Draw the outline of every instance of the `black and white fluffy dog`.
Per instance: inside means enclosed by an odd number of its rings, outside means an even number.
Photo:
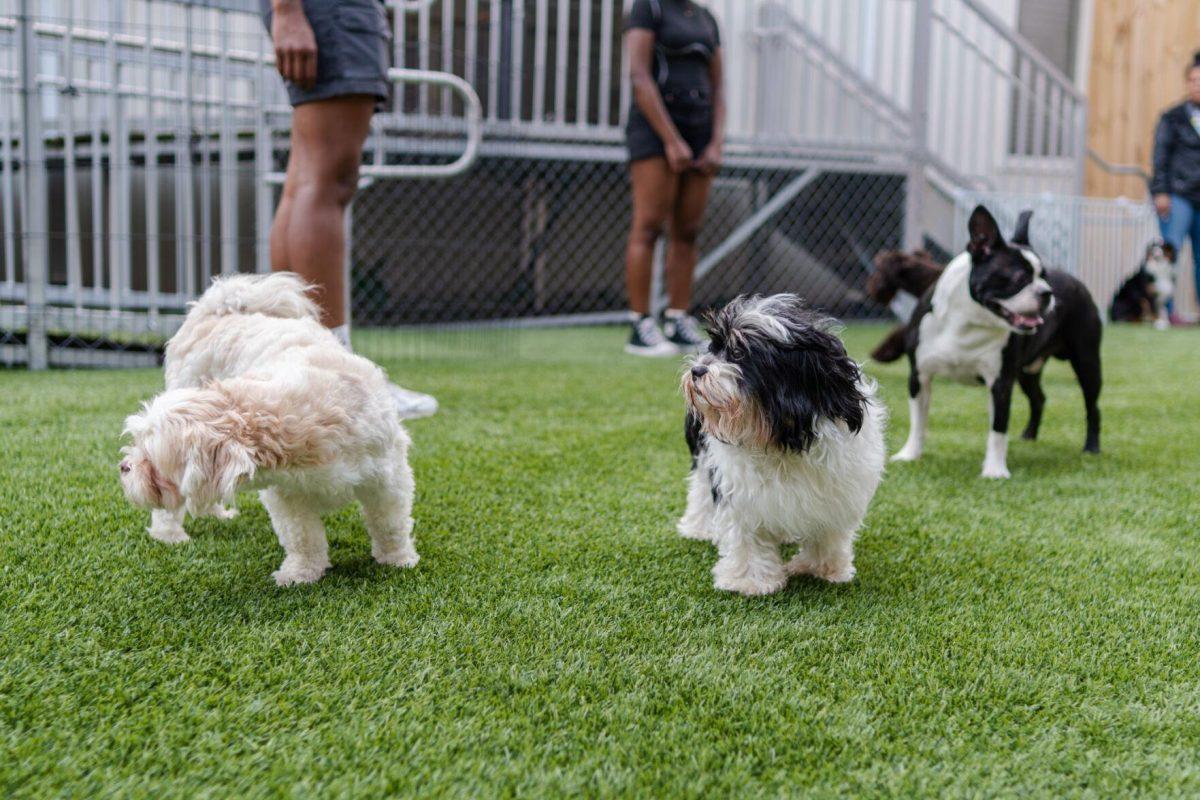
[[[966,252],[956,257],[917,307],[910,322],[907,344],[911,368],[909,383],[911,426],[906,444],[892,459],[911,462],[921,456],[927,429],[932,377],[942,375],[966,382],[981,382],[989,388],[991,397],[991,425],[982,473],[987,478],[1008,478],[1007,437],[1013,383],[1018,383],[1030,400],[1031,416],[1022,438],[1036,439],[1045,400],[1040,384],[1042,368],[1051,356],[1070,361],[1082,389],[1088,419],[1084,451],[1099,453],[1100,416],[1097,403],[1101,387],[1100,339],[1102,326],[1099,311],[1083,283],[1065,273],[1046,269],[1030,246],[1028,226],[1032,212],[1022,212],[1010,245],[1004,241],[995,218],[982,206],[978,206],[969,220],[970,241]]]
[[[1128,277],[1116,293],[1110,308],[1110,319],[1115,322],[1142,322],[1154,320],[1157,329],[1164,330],[1171,327],[1167,308],[1174,295],[1176,251],[1170,243],[1155,241],[1148,246],[1144,258],[1137,271]]]
[[[708,352],[697,357],[683,376],[682,386],[687,405],[686,437],[693,459],[686,512],[677,526],[681,536],[715,542],[720,556],[713,570],[716,588],[748,595],[770,594],[784,587],[789,574],[809,574],[831,582],[848,582],[854,577],[853,542],[882,476],[885,459],[883,436],[887,411],[876,399],[874,384],[866,380],[826,321],[810,312],[796,295],[739,297],[709,319],[707,328],[711,338]],[[800,550],[785,567],[780,553],[783,544],[799,544]]]

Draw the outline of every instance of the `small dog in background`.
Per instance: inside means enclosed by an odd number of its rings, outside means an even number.
[[[897,250],[879,252],[874,261],[875,271],[868,277],[866,288],[868,296],[881,305],[890,305],[900,291],[905,292],[918,300],[936,283],[944,268],[927,251],[919,250],[908,253]],[[886,363],[894,362],[906,353],[907,323],[895,327],[871,353],[871,358],[877,362]]]
[[[1173,297],[1175,289],[1175,268],[1177,254],[1173,244],[1156,241],[1148,246],[1144,258],[1137,271],[1127,278],[1115,295],[1109,309],[1110,320],[1114,322],[1143,322],[1154,321],[1156,328],[1164,330],[1170,327],[1168,307]]]
[[[796,295],[738,297],[708,320],[710,347],[683,374],[682,387],[687,407],[686,437],[693,458],[686,511],[677,528],[683,537],[715,542],[720,556],[713,570],[715,588],[751,595],[770,594],[784,588],[789,575],[809,574],[833,583],[849,582],[855,575],[853,543],[883,474],[886,409],[875,399],[875,389],[830,329],[831,323],[808,310]],[[799,544],[800,550],[785,567],[780,551],[783,544]]]
[[[414,485],[407,457],[410,440],[400,423],[381,368],[347,351],[319,321],[318,309],[308,296],[310,287],[292,273],[221,278],[192,306],[183,325],[167,347],[167,390],[126,420],[125,434],[133,438],[119,469],[125,494],[132,503],[154,510],[150,535],[166,543],[187,541],[182,525],[184,513],[226,515],[222,504],[231,503],[240,488],[257,488],[287,557],[273,577],[280,586],[317,581],[330,565],[322,515],[356,500],[362,505],[375,559],[381,563],[408,568],[419,561],[411,538]]]

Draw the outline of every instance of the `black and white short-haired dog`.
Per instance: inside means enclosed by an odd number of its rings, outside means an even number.
[[[1153,320],[1158,329],[1168,329],[1170,325],[1167,307],[1174,295],[1176,250],[1170,243],[1155,241],[1148,246],[1144,258],[1137,271],[1128,277],[1114,296],[1110,309],[1110,319],[1115,322],[1144,322]]]
[[[813,314],[794,294],[740,297],[708,319],[709,350],[694,360],[681,379],[687,406],[686,436],[693,460],[686,511],[677,528],[682,536],[716,543],[720,557],[713,571],[716,588],[748,595],[770,594],[784,588],[789,575],[809,574],[831,582],[848,582],[854,577],[853,542],[882,476],[886,458],[883,438],[887,412],[875,396],[875,387],[850,357],[828,321]],[[780,550],[784,544],[799,544],[799,551],[785,567]]]
[[[912,461],[921,457],[927,430],[932,378],[943,375],[968,383],[981,382],[990,389],[991,423],[981,475],[988,478],[1008,478],[1007,439],[1013,384],[1018,383],[1029,399],[1031,414],[1022,438],[1036,439],[1045,400],[1040,384],[1042,368],[1051,356],[1069,361],[1081,386],[1086,410],[1085,452],[1099,453],[1100,415],[1097,403],[1101,387],[1100,345],[1102,325],[1099,312],[1084,284],[1064,272],[1045,269],[1029,242],[1030,211],[1022,212],[1010,244],[1003,239],[995,218],[981,205],[974,210],[969,221],[970,240],[966,251],[955,258],[918,306],[910,322],[907,345],[911,368],[909,383],[911,425],[905,446],[893,456],[893,461]]]

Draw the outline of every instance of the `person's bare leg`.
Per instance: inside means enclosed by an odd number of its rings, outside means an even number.
[[[679,177],[669,169],[664,157],[637,160],[630,165],[633,200],[633,215],[626,253],[626,278],[630,309],[640,316],[649,313],[654,251],[658,239],[662,234],[674,206]]]
[[[666,256],[666,277],[670,310],[687,311],[691,305],[694,274],[698,259],[697,239],[701,230],[713,179],[710,175],[696,171],[689,171],[682,176],[671,220],[669,245]]]
[[[323,321],[349,349],[348,312],[346,307],[344,214],[356,190],[363,148],[376,99],[366,95],[354,95],[303,104],[294,108],[290,158],[283,192],[270,233],[270,257],[272,270],[292,270],[317,287],[315,297],[321,308]],[[400,417],[408,419],[430,416],[439,409],[435,398],[390,383],[390,391]]]
[[[289,164],[283,195],[271,232],[271,268],[292,270],[318,288],[315,298],[322,309],[322,322],[331,329],[346,324],[344,264],[345,252],[344,213],[356,190],[363,146],[376,100],[368,95],[355,95],[301,104],[294,109]]]
[[[705,348],[706,340],[698,323],[688,313],[691,306],[694,275],[698,259],[697,241],[701,229],[713,176],[697,171],[689,171],[680,177],[680,186],[671,217],[670,236],[666,257],[666,279],[669,303],[663,318],[662,329],[669,342],[684,352],[696,352]]]
[[[289,157],[288,171],[284,187],[269,232],[269,263],[272,271],[285,271],[290,269],[286,234],[290,223],[291,215],[292,199],[286,187],[291,180],[291,175],[297,160]]]

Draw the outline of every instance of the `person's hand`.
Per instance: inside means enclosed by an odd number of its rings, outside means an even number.
[[[694,155],[690,147],[681,137],[665,144],[665,155],[670,169],[676,173],[682,173],[691,167]]]
[[[272,23],[271,36],[274,44],[276,67],[283,78],[304,89],[310,89],[315,84],[317,75],[317,47],[314,33],[299,3],[276,3]]]
[[[1156,194],[1153,199],[1156,210],[1159,215],[1162,219],[1166,219],[1170,213],[1172,205],[1171,196],[1168,194]]]
[[[707,175],[712,176],[718,172],[721,166],[723,159],[723,150],[721,144],[714,141],[708,145],[698,159],[694,162],[693,167]]]

